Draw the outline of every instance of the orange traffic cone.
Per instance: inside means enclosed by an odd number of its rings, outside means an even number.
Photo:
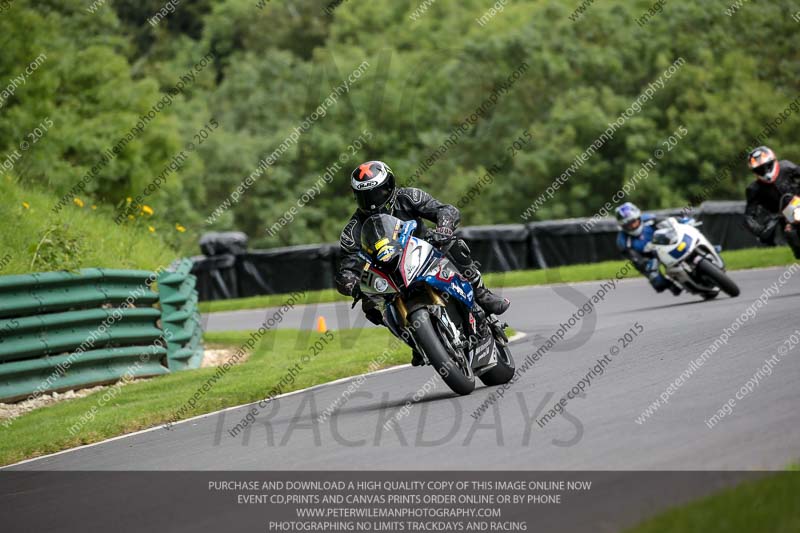
[[[320,333],[324,333],[328,331],[325,318],[323,316],[319,316],[317,319],[316,324],[316,331]]]

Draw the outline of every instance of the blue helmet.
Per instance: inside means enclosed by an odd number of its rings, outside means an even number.
[[[641,220],[642,212],[634,203],[627,202],[616,208],[615,212],[617,221],[623,231],[630,235],[637,236],[642,233],[643,227]]]

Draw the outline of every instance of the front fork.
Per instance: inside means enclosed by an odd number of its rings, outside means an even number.
[[[496,341],[502,346],[507,346],[509,341],[504,329],[509,325],[501,322],[495,315],[490,315],[487,319],[490,328]]]
[[[397,296],[394,300],[387,305],[383,315],[384,323],[394,336],[400,339],[408,345],[412,350],[416,350],[422,357],[426,365],[430,364],[429,358],[422,347],[418,345],[408,321],[408,311],[406,305],[401,296]]]
[[[478,325],[487,318],[484,312],[477,304],[469,316],[470,329],[466,338],[452,321],[448,313],[446,300],[428,287],[430,300],[426,305],[431,317],[442,325],[444,332],[453,348],[467,352],[477,343]],[[413,324],[409,324],[408,317],[409,312],[405,302],[401,296],[397,296],[394,300],[387,305],[384,314],[384,322],[393,335],[401,339],[410,347],[418,351],[428,364],[430,362],[422,347],[417,344],[412,331]]]

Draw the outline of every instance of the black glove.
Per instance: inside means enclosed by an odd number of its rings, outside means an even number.
[[[357,282],[352,285],[350,291],[350,295],[353,299],[352,306],[351,304],[351,309],[355,308],[357,303],[363,296],[363,294],[358,283]]]
[[[382,298],[370,295],[366,297],[363,301],[362,309],[367,319],[372,323],[376,325],[383,325],[383,302]]]
[[[354,283],[351,290],[350,295],[355,299],[360,299],[363,295],[359,284],[358,283]]]
[[[448,227],[437,227],[434,231],[430,233],[428,240],[435,246],[440,246],[449,242],[454,239],[454,233],[452,229]]]
[[[770,244],[774,243],[775,233],[776,227],[780,221],[780,217],[774,217],[769,220],[763,225],[763,229],[758,233],[758,240],[764,244]]]
[[[368,320],[372,323],[379,326],[383,324],[383,319],[382,314],[380,310],[376,308],[370,308],[365,310],[365,315]]]

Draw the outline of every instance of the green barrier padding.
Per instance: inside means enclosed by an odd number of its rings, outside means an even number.
[[[158,296],[146,283],[154,279],[153,273],[133,270],[85,269],[78,273],[53,272],[25,275],[6,276],[0,277],[0,318],[38,314],[75,308],[98,307],[103,304],[118,304],[126,301],[136,305],[151,305],[157,301]]]
[[[77,388],[116,381],[127,373],[135,377],[154,376],[200,366],[203,357],[202,330],[197,303],[196,278],[190,274],[191,261],[185,259],[178,263],[175,271],[154,273],[149,271],[91,268],[77,272],[49,272],[24,275],[0,276],[0,402],[20,399],[32,394]]]
[[[164,331],[164,337],[167,343],[168,359],[168,366],[172,371],[199,367],[202,361],[203,354],[202,337],[202,325],[198,305],[198,295],[196,289],[196,277],[190,274],[191,266],[191,261],[184,259],[177,266],[174,272],[166,272],[161,274],[158,279],[158,287],[162,314],[161,325]]]
[[[122,345],[133,344],[150,345],[162,336],[162,331],[156,326],[160,313],[156,308],[118,308],[116,309],[96,309],[47,314],[0,321],[0,330],[6,333],[0,337],[0,362],[6,362],[45,355],[55,355],[76,349],[83,345],[85,350],[99,348],[111,344]]]
[[[56,357],[48,357],[10,363],[0,364],[0,397],[7,401],[15,401],[48,392],[65,390],[116,381],[127,375],[139,378],[166,374],[170,371],[160,363],[166,356],[166,349],[162,346],[152,345],[146,347],[136,346],[117,348],[110,348]]]

